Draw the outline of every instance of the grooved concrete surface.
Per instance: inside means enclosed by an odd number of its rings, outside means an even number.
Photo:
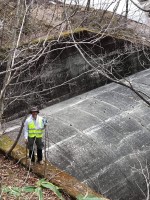
[[[48,121],[48,125],[46,135],[46,143],[47,157],[49,161],[77,178],[105,196],[113,200],[140,200],[144,199],[147,191],[146,182],[142,173],[145,173],[146,177],[148,177],[148,173],[150,161],[150,108],[142,101],[130,90],[122,86],[112,83],[68,100],[41,110],[41,114],[47,117]],[[150,69],[136,74],[128,78],[136,89],[141,91],[150,96]]]

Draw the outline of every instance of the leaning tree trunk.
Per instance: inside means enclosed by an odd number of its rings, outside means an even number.
[[[16,146],[19,140],[22,133],[25,121],[27,119],[28,113],[27,113],[22,122],[19,132],[15,141],[8,151],[6,153],[6,157],[5,155],[6,158],[10,156],[11,153]]]

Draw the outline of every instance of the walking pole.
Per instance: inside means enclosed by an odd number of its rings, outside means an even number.
[[[27,149],[27,143],[26,146],[26,167],[27,165],[27,152],[28,154]]]
[[[46,174],[46,139],[47,131],[47,127],[45,127],[45,139],[44,152],[44,160],[45,158],[44,165],[44,178]]]

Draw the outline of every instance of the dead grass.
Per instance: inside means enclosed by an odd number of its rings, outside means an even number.
[[[2,180],[1,182],[3,187],[5,186],[14,187],[32,186],[40,179],[36,175],[31,172],[30,172],[25,168],[19,164],[15,161],[11,159],[6,159],[3,154],[0,153],[0,176]],[[25,196],[18,197],[7,195],[9,194],[2,193],[2,199],[0,200],[17,200],[15,199],[23,200],[27,199],[26,200],[30,199],[34,200],[38,200],[38,198],[35,194],[31,193],[26,193]],[[45,189],[43,190],[44,198],[46,200],[59,200],[59,199],[52,191]],[[71,200],[71,199],[67,194],[63,195],[65,200]]]

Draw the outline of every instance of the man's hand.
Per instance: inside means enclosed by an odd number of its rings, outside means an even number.
[[[28,142],[28,140],[26,139],[24,141],[26,145]]]

